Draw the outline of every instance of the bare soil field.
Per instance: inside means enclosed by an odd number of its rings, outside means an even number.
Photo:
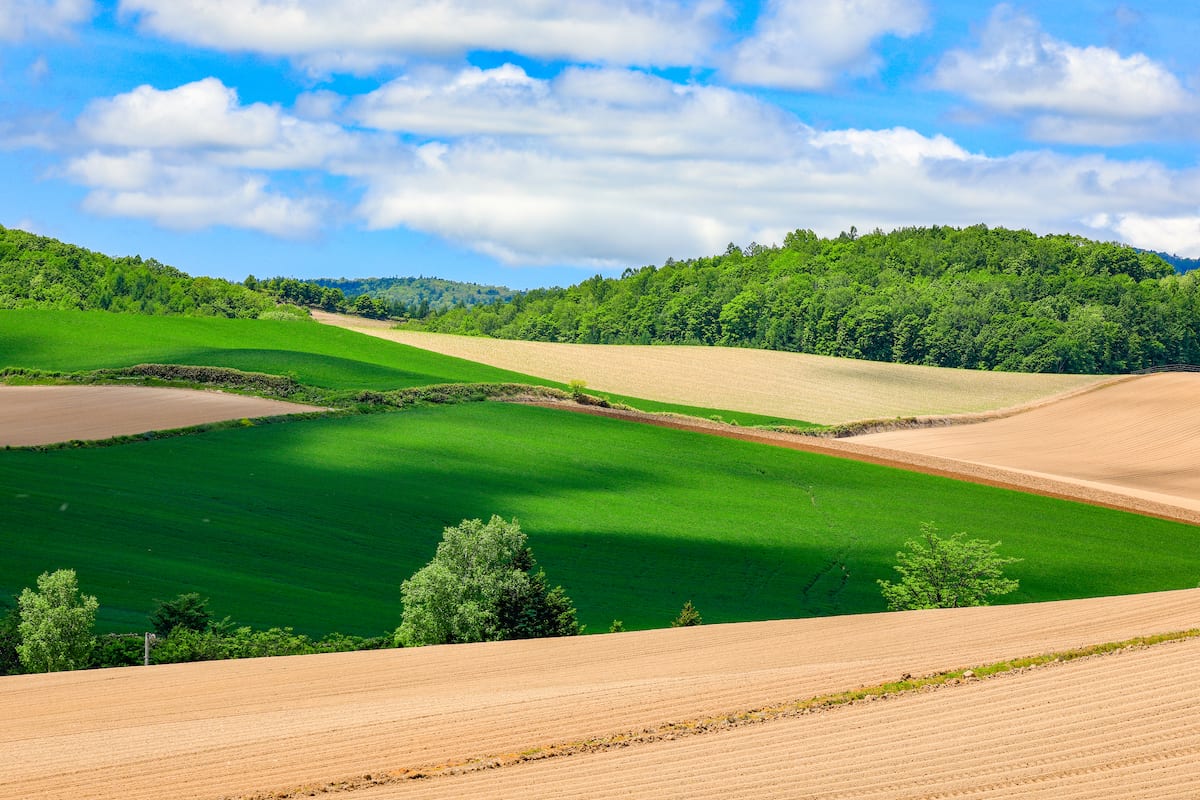
[[[971,425],[891,431],[854,437],[855,443],[1000,468],[1175,505],[1200,512],[1200,373],[1159,373],[1117,383],[1042,405],[1012,416]]]
[[[893,680],[1153,633],[1190,629],[1200,624],[1200,589],[1029,605],[720,625],[582,637],[0,678],[0,798],[130,799],[302,796],[309,791],[348,797],[926,797],[930,796],[1195,797],[1200,788],[1200,724],[1195,715],[1200,689],[1191,678],[1200,643],[1192,640],[1105,656],[747,726],[471,773],[410,780],[407,774],[560,744],[612,737],[667,723],[709,718]]]
[[[0,386],[0,446],[40,445],[73,440],[96,440],[157,430],[166,430],[233,419],[262,417],[324,410],[311,406],[218,392],[159,387],[107,386]]]
[[[316,320],[440,353],[561,382],[583,380],[591,389],[664,402],[761,414],[824,424],[836,424],[864,419],[969,413],[1012,407],[1105,380],[1102,376],[1003,373],[884,363],[754,349],[690,346],[589,345],[515,341],[398,330],[386,322],[314,311]]]

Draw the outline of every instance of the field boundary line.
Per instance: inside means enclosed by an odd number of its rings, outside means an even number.
[[[884,701],[914,694],[952,688],[1002,676],[1049,668],[1084,659],[1109,656],[1200,638],[1200,628],[1192,628],[999,661],[978,666],[940,671],[917,677],[906,674],[893,681],[750,709],[680,721],[672,721],[602,737],[552,743],[522,750],[411,768],[388,769],[322,784],[312,784],[281,791],[226,796],[221,800],[291,800],[302,797],[347,794],[375,787],[450,777],[509,767],[524,763],[614,750],[716,733],[769,722],[831,711],[848,706]]]
[[[1144,377],[1142,373],[1110,376],[1086,385],[1009,407],[984,411],[941,415],[924,415],[896,418],[866,419],[835,425],[809,432],[799,432],[802,435],[819,438],[850,438],[861,435],[899,430],[945,427],[975,424],[1008,418],[1049,406],[1118,384]]]
[[[571,402],[526,401],[519,402],[545,408],[607,417],[626,421],[715,436],[873,464],[881,466],[1079,503],[1193,525],[1200,525],[1200,513],[1183,506],[1171,505],[1118,492],[1092,489],[1065,479],[1040,478],[1015,470],[937,456],[917,454],[849,441],[775,430],[747,428],[690,417],[578,405]]]

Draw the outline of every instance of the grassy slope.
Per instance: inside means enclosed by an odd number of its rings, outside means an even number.
[[[1200,571],[1200,528],[799,452],[545,409],[489,403],[234,430],[101,449],[0,453],[0,516],[7,532],[0,591],[12,593],[49,568],[75,567],[85,590],[99,595],[105,629],[139,629],[153,600],[193,589],[213,598],[214,611],[254,625],[290,624],[308,632],[378,632],[399,622],[399,583],[431,557],[443,525],[494,513],[519,518],[552,582],[564,584],[593,632],[619,617],[630,627],[662,627],[691,598],[708,622],[880,610],[876,578],[888,576],[895,553],[925,520],[1004,544],[1001,552],[1026,559],[1012,570],[1023,583],[1015,602],[1193,586]]]
[[[301,382],[332,389],[391,389],[450,382],[518,382],[553,385],[544,380],[313,323],[182,317],[159,317],[99,312],[0,310],[0,367],[25,367],[65,371],[124,366],[140,363],[171,363],[227,367],[276,374],[293,374]]]

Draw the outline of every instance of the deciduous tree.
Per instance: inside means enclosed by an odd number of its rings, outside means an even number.
[[[28,672],[45,672],[78,669],[87,666],[95,640],[92,630],[99,604],[94,596],[83,595],[79,592],[75,570],[58,570],[52,573],[43,573],[37,580],[37,591],[27,588],[18,597],[20,643],[17,648],[21,663]]]
[[[571,635],[581,632],[572,603],[560,587],[548,588],[544,572],[538,569],[518,524],[494,515],[487,524],[476,518],[445,529],[433,560],[402,584],[403,616],[395,637],[398,644],[405,646]]]
[[[890,610],[945,608],[986,605],[991,597],[1010,593],[1018,588],[1018,581],[1004,576],[1003,567],[1021,560],[1016,558],[1002,557],[995,552],[1000,542],[990,543],[980,540],[965,540],[963,532],[956,533],[946,540],[938,536],[936,527],[931,523],[923,523],[921,537],[906,542],[907,551],[897,552],[898,564],[894,567],[901,579],[895,583],[883,580],[878,581]]]

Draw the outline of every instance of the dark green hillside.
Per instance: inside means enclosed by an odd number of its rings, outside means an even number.
[[[478,403],[218,431],[111,447],[43,452],[0,450],[0,519],[4,520],[5,548],[0,564],[0,597],[9,596],[47,570],[75,567],[84,591],[98,595],[104,630],[141,630],[155,600],[194,590],[212,599],[212,611],[257,627],[292,625],[304,633],[378,633],[400,622],[400,583],[431,558],[444,525],[495,513],[519,520],[546,574],[566,589],[592,632],[604,631],[615,617],[631,628],[664,627],[690,598],[708,623],[884,610],[876,579],[890,576],[896,553],[924,521],[1002,544],[1001,553],[1025,559],[1010,570],[1022,586],[1006,603],[1191,587],[1200,573],[1200,528],[1056,500],[757,444],[526,406]]]
[[[533,290],[503,304],[451,309],[426,321],[428,330],[546,341],[621,343],[681,343],[753,347],[938,366],[1041,372],[1115,373],[1164,363],[1200,363],[1200,284],[1195,274],[1180,276],[1158,256],[1121,245],[1089,241],[1075,236],[1037,236],[1029,232],[975,226],[967,228],[911,228],[824,240],[805,230],[788,234],[782,247],[729,248],[721,255],[629,270],[619,279],[592,278],[568,289]]]
[[[0,226],[0,309],[30,308],[99,310],[160,315],[186,315],[251,318],[276,310],[275,300],[241,285],[206,277],[193,278],[175,268],[138,256],[115,258],[44,237]]]

